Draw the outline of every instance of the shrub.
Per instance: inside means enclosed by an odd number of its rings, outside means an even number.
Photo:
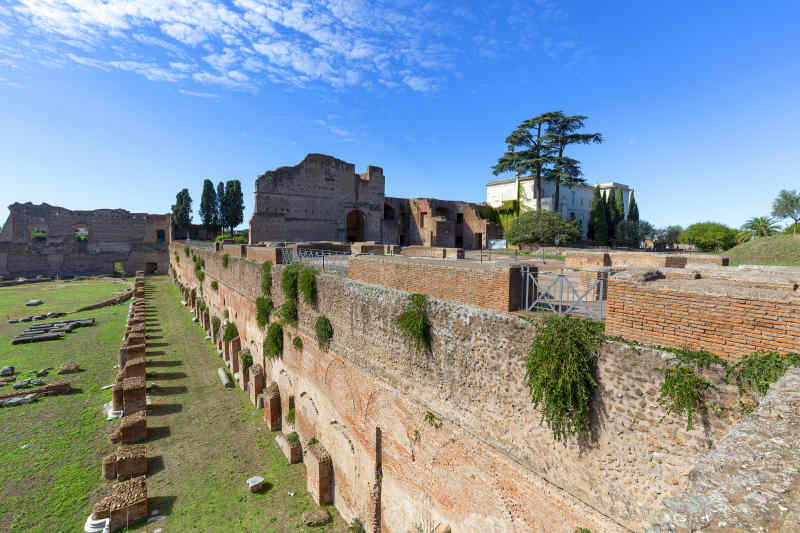
[[[223,337],[223,342],[227,343],[231,341],[235,338],[239,336],[238,329],[236,325],[232,322],[228,322],[226,325]]]
[[[432,342],[431,335],[431,326],[426,312],[427,298],[424,294],[412,294],[408,298],[404,312],[399,315],[395,318],[395,322],[399,328],[402,336],[408,344],[413,344],[415,348],[419,353],[423,348],[430,351]]]
[[[302,350],[303,346],[303,343],[302,338],[298,337],[300,336],[295,336],[292,342],[294,347],[298,350]]]
[[[425,421],[429,423],[430,425],[436,429],[440,429],[443,424],[440,418],[436,416],[433,412],[427,410],[425,417]]]
[[[692,429],[694,414],[700,403],[706,389],[710,386],[709,382],[696,374],[692,368],[683,365],[665,368],[665,378],[658,401],[662,405],[667,405],[667,411],[662,419],[671,413],[675,412],[687,415],[687,431]]]
[[[180,257],[178,253],[176,251],[175,255],[175,259],[177,263],[180,263]]]
[[[269,321],[269,317],[274,308],[273,301],[269,298],[260,297],[256,299],[257,315],[257,322],[261,328],[265,327]]]
[[[88,241],[88,235],[86,234],[76,234],[75,236],[75,240],[81,242]]]
[[[754,352],[744,357],[737,363],[729,367],[726,373],[726,382],[734,376],[741,394],[748,391],[758,396],[765,395],[771,384],[780,379],[790,366],[800,366],[800,354],[794,354],[781,355],[777,352],[770,351],[768,352]]]
[[[204,312],[206,309],[206,304],[202,298],[198,300],[198,307],[199,311]]]
[[[558,237],[560,246],[581,238],[582,233],[577,222],[573,220],[564,220],[560,213],[547,210],[540,211],[526,211],[516,218],[509,229],[504,235],[511,244],[530,243],[549,245],[553,244]]]
[[[532,402],[536,408],[542,405],[542,419],[551,429],[556,440],[561,440],[569,435],[582,433],[588,426],[591,402],[596,384],[596,354],[598,346],[603,339],[603,324],[588,320],[563,316],[550,315],[538,322],[536,335],[526,359],[526,380],[530,389]]]
[[[212,324],[212,327],[213,331],[218,333],[221,325],[221,321],[219,317],[214,316],[211,320]]]
[[[365,528],[359,518],[353,518],[353,519],[348,527],[348,531],[352,533],[366,533]]]
[[[500,225],[500,220],[498,211],[493,207],[487,204],[473,204],[482,219],[490,221],[496,224]]]
[[[297,288],[299,272],[305,267],[302,264],[294,263],[286,266],[283,270],[281,280],[281,288],[283,293],[287,300],[297,301],[298,286]]]
[[[225,253],[222,257],[222,264],[223,268],[227,268],[228,267],[229,259],[229,254]]]
[[[229,318],[229,310],[225,309],[224,314],[224,318],[227,319]]]
[[[261,285],[262,295],[266,297],[271,295],[272,278],[271,273],[272,266],[272,262],[268,261],[263,263],[261,268],[262,274]]]
[[[42,231],[33,231],[32,230],[31,235],[32,240],[39,241],[45,241],[46,239],[46,232]]]
[[[710,252],[719,249],[726,250],[732,247],[736,244],[737,235],[736,231],[722,224],[713,222],[694,223],[680,234],[678,242],[695,245],[699,251]]]
[[[290,408],[287,413],[285,419],[288,424],[294,424],[296,416],[295,409],[296,408]],[[296,442],[299,442],[299,438],[298,441]]]
[[[263,345],[263,350],[265,355],[272,358],[278,358],[281,356],[283,348],[283,326],[279,323],[275,322],[275,323],[270,324]]]
[[[201,284],[204,282],[205,277],[205,273],[202,271],[198,271],[196,272],[198,280]]]
[[[244,351],[241,355],[242,377],[247,376],[248,370],[252,367],[253,363],[253,358],[249,351]]]
[[[309,447],[314,445],[318,443],[320,441],[314,437],[313,437],[307,442],[307,446]]]
[[[299,445],[300,441],[299,436],[297,432],[290,432],[286,437],[287,442],[293,446]],[[286,417],[286,421],[290,424],[294,422],[294,409],[290,409]],[[291,421],[289,420],[290,414],[292,418]]]
[[[190,253],[190,247],[187,245],[184,246],[184,251],[186,256],[189,257]]]
[[[314,304],[316,297],[316,279],[317,271],[314,269],[309,267],[305,267],[299,272],[297,284],[299,292],[303,295],[303,299],[306,304]]]
[[[296,327],[298,322],[298,318],[297,305],[295,300],[287,299],[281,306],[279,310],[279,316],[285,323],[290,325]]]
[[[203,258],[199,258],[198,256],[198,263],[201,269],[204,269],[205,267],[205,261]]]
[[[210,284],[211,288],[216,291],[218,290],[218,283],[216,280],[212,280]]]
[[[231,240],[235,243],[246,243],[246,238],[241,235],[235,235],[231,236],[230,234],[224,234],[222,235],[218,235],[215,239],[216,242],[220,242],[224,240]]]
[[[329,320],[326,316],[322,315],[316,319],[314,326],[317,341],[319,348],[325,351],[329,348],[331,339],[333,335],[333,328]]]

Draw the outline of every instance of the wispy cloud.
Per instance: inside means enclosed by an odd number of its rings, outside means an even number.
[[[197,97],[201,98],[214,99],[220,98],[220,95],[212,93],[192,91],[189,90],[179,89],[179,93],[189,96]]]
[[[546,54],[580,56],[581,45],[566,38],[549,40],[536,29],[546,22],[562,22],[566,15],[555,0],[515,0],[510,4],[491,4],[470,10],[437,0],[171,0],[8,0],[8,7],[0,7],[0,36],[23,32],[33,43],[26,52],[36,50],[38,63],[58,63],[66,55],[74,62],[109,71],[116,69],[134,72],[152,81],[169,82],[185,79],[226,88],[251,90],[266,82],[305,87],[314,84],[342,89],[360,84],[399,91],[432,92],[457,74],[458,59],[477,54],[490,59],[509,44],[518,52],[534,40]],[[465,29],[465,24],[479,24],[488,34]],[[8,38],[22,48],[22,39]]]
[[[336,127],[325,120],[315,120],[315,123],[327,129],[331,133],[337,136],[342,137],[351,137],[352,133],[344,129]]]

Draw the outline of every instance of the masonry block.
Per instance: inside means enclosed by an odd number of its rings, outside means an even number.
[[[264,392],[264,419],[270,431],[277,431],[282,429],[282,414],[280,393],[277,384],[273,382]]]
[[[332,462],[330,456],[325,448],[318,442],[308,447],[305,461],[306,467],[307,489],[315,503],[318,505],[326,505],[333,502],[331,480],[332,482]]]
[[[120,423],[110,436],[110,442],[114,443],[131,444],[144,440],[147,436],[147,421],[144,411],[140,411],[132,415],[123,416]]]
[[[302,454],[302,448],[300,442],[290,443],[284,435],[280,434],[275,436],[275,439],[281,450],[290,464],[301,463],[303,459]]]

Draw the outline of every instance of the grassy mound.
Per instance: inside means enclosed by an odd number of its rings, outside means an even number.
[[[745,264],[800,266],[800,234],[796,235],[787,234],[760,238],[738,245],[722,254],[729,257],[731,266]]]

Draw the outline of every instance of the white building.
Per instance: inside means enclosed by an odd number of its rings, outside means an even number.
[[[564,218],[571,218],[578,221],[585,237],[588,230],[588,225],[594,186],[586,184],[561,185],[560,190],[559,210]],[[486,184],[486,203],[491,206],[497,208],[501,207],[504,201],[517,199],[517,193],[518,187],[516,178],[492,181]],[[623,203],[625,207],[625,216],[627,217],[632,189],[626,185],[615,182],[599,183],[598,185],[604,197],[608,195],[611,189],[616,189],[616,195],[623,194]],[[534,179],[530,177],[520,177],[519,182],[522,188],[522,205],[532,210],[536,210],[536,201],[534,193]],[[554,205],[555,183],[542,179],[542,209],[552,210]]]

